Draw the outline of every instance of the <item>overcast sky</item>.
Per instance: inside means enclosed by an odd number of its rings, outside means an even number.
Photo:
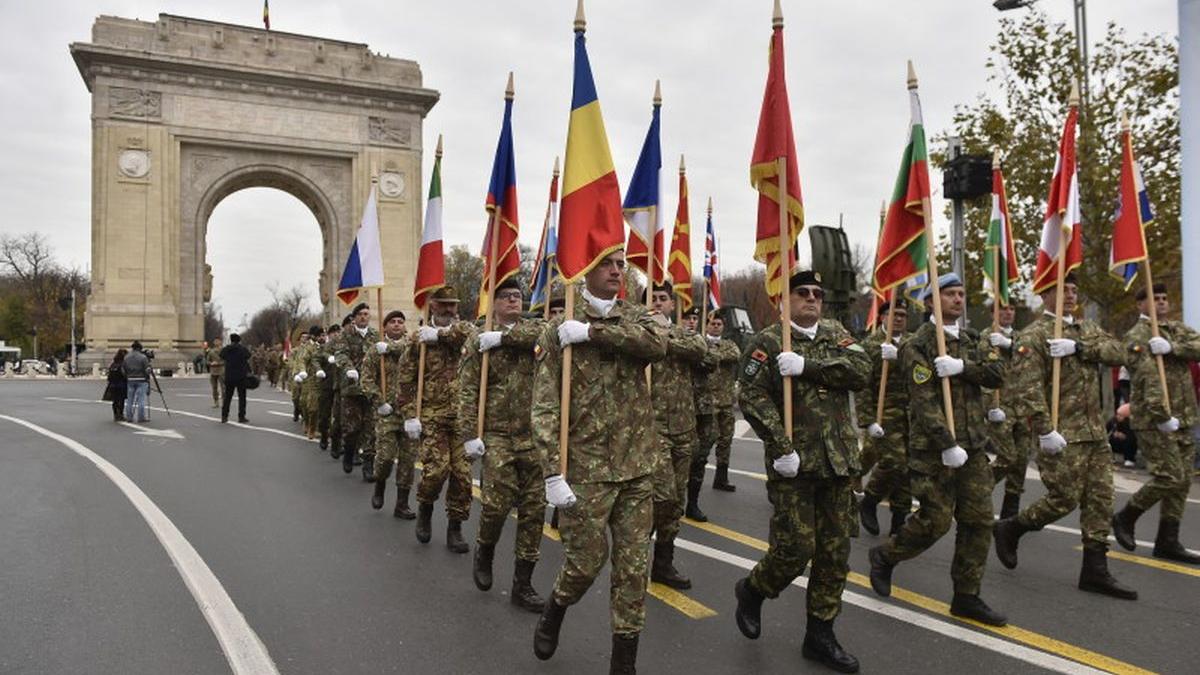
[[[501,116],[505,74],[515,71],[514,129],[523,242],[537,244],[553,159],[563,151],[571,88],[573,0],[368,1],[276,0],[270,5],[273,29],[366,43],[376,52],[418,61],[427,87],[441,91],[441,100],[424,122],[425,147],[432,150],[438,133],[445,133],[444,190],[447,243],[479,247],[485,222],[482,208]],[[787,72],[807,223],[836,225],[842,215],[851,241],[874,245],[879,207],[894,182],[908,118],[904,63],[912,57],[920,77],[925,123],[931,137],[945,129],[955,106],[989,90],[984,66],[1001,17],[989,0],[828,0],[821,2],[784,1]],[[765,78],[772,0],[592,0],[587,7],[589,51],[618,176],[624,192],[647,127],[654,79],[661,78],[664,100],[662,129],[664,222],[673,221],[679,154],[686,154],[691,201],[693,264],[701,264],[705,198],[711,197],[726,272],[752,265],[756,195],[748,182],[748,166]],[[48,0],[20,2],[6,0],[0,4],[0,179],[0,232],[44,231],[66,264],[90,268],[90,97],[67,51],[70,41],[87,41],[97,13],[152,20],[162,12],[261,27],[259,0]],[[269,300],[268,286],[306,285],[315,294],[321,243],[314,217],[293,197],[267,188],[238,192],[217,207],[209,224],[208,251],[214,270],[214,297],[231,325]],[[1177,34],[1176,0],[1090,0],[1088,20],[1093,43],[1113,20],[1132,33]],[[1071,22],[1071,0],[1041,0],[1037,6],[1059,20]],[[425,155],[425,179],[434,157]]]

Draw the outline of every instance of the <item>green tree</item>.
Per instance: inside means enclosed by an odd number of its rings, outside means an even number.
[[[1111,22],[1090,56],[1090,95],[1080,113],[1078,155],[1085,262],[1079,272],[1081,293],[1098,308],[1100,318],[1111,331],[1126,327],[1134,319],[1132,295],[1107,273],[1112,221],[1116,213],[1121,155],[1120,118],[1127,113],[1132,123],[1134,147],[1157,218],[1147,234],[1155,280],[1169,284],[1175,298],[1180,294],[1180,184],[1177,47],[1174,40],[1160,34],[1131,37]],[[973,103],[957,107],[949,134],[963,138],[965,152],[990,155],[997,148],[1002,158],[1014,236],[1022,272],[1018,292],[1029,288],[1041,232],[1046,198],[1066,112],[1071,79],[1081,74],[1073,34],[1063,23],[1051,22],[1044,13],[1030,12],[1018,19],[1003,19],[988,63],[989,81],[999,86],[999,95],[979,95]],[[965,234],[967,287],[973,291],[972,302],[982,302],[982,265],[991,206],[989,196],[967,204]],[[934,162],[944,166],[945,155],[935,155]]]

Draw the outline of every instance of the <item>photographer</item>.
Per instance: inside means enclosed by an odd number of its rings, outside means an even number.
[[[127,396],[125,408],[125,417],[127,421],[137,423],[148,421],[147,406],[147,399],[151,374],[150,357],[143,351],[143,347],[140,341],[134,341],[131,345],[131,350],[125,357],[122,363],[122,368],[127,381]]]
[[[230,335],[230,344],[222,349],[219,354],[220,359],[224,364],[224,389],[223,394],[221,422],[226,423],[228,419],[231,402],[235,389],[238,396],[238,423],[247,423],[246,410],[246,399],[247,379],[250,375],[250,365],[251,353],[241,342],[240,334],[235,333]]]

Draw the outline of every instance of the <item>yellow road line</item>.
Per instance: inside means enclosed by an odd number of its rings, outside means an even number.
[[[891,597],[938,615],[988,631],[1053,654],[1096,668],[1123,675],[1145,674],[1153,672],[1093,651],[1080,647],[1025,629],[1010,625],[1003,627],[992,626],[951,615],[948,604],[920,594],[893,585]],[[684,517],[684,523],[761,551],[766,551],[769,545],[766,541],[708,522],[699,522]],[[861,587],[870,588],[869,577],[851,571],[846,580]]]
[[[1119,551],[1114,551],[1110,550],[1107,555],[1111,558],[1134,563],[1157,569],[1181,574],[1189,576],[1200,577],[1200,569],[1183,565],[1131,554]],[[1081,551],[1082,546],[1076,546],[1074,550]]]

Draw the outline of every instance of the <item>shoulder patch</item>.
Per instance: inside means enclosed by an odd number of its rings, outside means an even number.
[[[752,378],[756,376],[768,359],[767,353],[761,349],[757,349],[749,355],[744,368],[744,372],[745,376]]]
[[[1028,354],[1030,350],[1029,350],[1028,346],[1024,345],[1020,345],[1017,350],[1018,353],[1022,355]]]
[[[1143,347],[1139,344],[1135,344],[1131,346],[1131,350],[1136,353],[1139,353],[1143,351]]]
[[[540,343],[535,344],[533,352],[536,360],[540,360],[545,356],[545,351],[542,347]]]
[[[851,337],[847,337],[842,340],[838,342],[838,347],[842,348],[846,348],[851,345],[855,344],[855,340]]]
[[[768,357],[767,353],[760,349],[756,349],[750,356],[750,358],[761,363],[765,363],[767,361]]]
[[[932,373],[931,369],[923,364],[918,363],[914,366],[912,374],[914,383],[919,384],[926,384],[931,378],[933,373]]]

